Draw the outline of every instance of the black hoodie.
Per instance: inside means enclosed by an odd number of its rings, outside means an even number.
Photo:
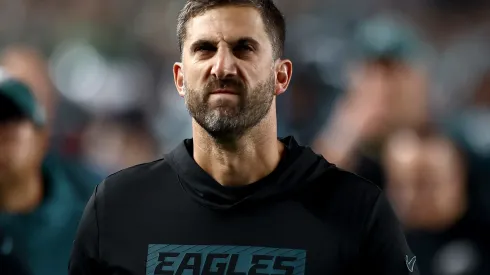
[[[266,274],[365,274],[392,275],[416,273],[415,259],[406,243],[405,238],[390,206],[382,192],[373,184],[353,174],[340,170],[307,147],[299,146],[292,137],[280,140],[286,145],[286,153],[276,169],[271,174],[255,183],[239,187],[226,187],[221,185],[197,165],[192,156],[192,140],[186,140],[161,160],[128,168],[109,177],[97,187],[88,203],[80,224],[70,261],[69,275],[94,274],[221,274],[231,275]]]

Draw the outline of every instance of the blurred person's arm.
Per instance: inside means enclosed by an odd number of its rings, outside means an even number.
[[[323,155],[331,162],[344,169],[350,169],[356,163],[357,155],[357,151],[361,145],[368,141],[375,139],[382,135],[386,129],[389,108],[386,95],[388,95],[385,76],[378,70],[372,70],[360,69],[352,74],[349,88],[345,96],[339,100],[334,108],[332,118],[320,133],[314,143],[315,150]]]
[[[418,268],[416,263],[417,259],[412,253],[408,245],[402,228],[393,210],[384,193],[381,192],[371,212],[371,216],[367,222],[364,241],[361,247],[361,264],[364,271],[368,274],[386,275],[419,274]]]
[[[99,253],[100,249],[99,244],[99,228],[97,208],[98,195],[97,191],[100,185],[96,187],[96,188],[93,194],[87,204],[79,224],[78,230],[74,242],[69,264],[69,275],[103,274],[103,266],[99,258]]]
[[[377,106],[368,102],[361,104],[349,102],[351,100],[347,98],[342,100],[335,108],[333,116],[329,123],[320,133],[315,140],[313,145],[316,151],[321,153],[331,162],[344,169],[351,169],[356,163],[358,149],[365,143],[375,138],[384,126],[379,124],[383,123],[382,114],[382,106]]]
[[[344,169],[351,167],[355,161],[357,149],[364,139],[363,128],[367,123],[366,119],[370,119],[368,115],[364,115],[362,111],[354,107],[349,101],[349,99],[341,99],[335,108],[333,116],[329,123],[320,133],[316,139],[314,145],[315,149],[320,152],[331,162]]]

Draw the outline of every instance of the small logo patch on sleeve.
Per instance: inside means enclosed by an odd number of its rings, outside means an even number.
[[[406,265],[409,271],[412,272],[413,272],[415,263],[416,261],[416,256],[413,256],[409,261],[409,256],[407,255],[406,254],[405,259]]]

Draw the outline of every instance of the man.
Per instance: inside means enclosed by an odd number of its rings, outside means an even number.
[[[47,117],[44,109],[26,84],[10,77],[5,71],[0,71],[0,225],[3,235],[0,249],[6,257],[12,258],[16,255],[23,268],[29,270],[33,274],[66,274],[66,265],[80,216],[94,186],[84,181],[89,175],[85,170],[79,169],[70,162],[48,153],[48,132],[46,127]]]
[[[298,145],[292,137],[277,140],[275,98],[287,89],[292,73],[292,62],[281,58],[285,36],[285,24],[282,16],[271,0],[213,0],[207,1],[189,0],[179,15],[178,30],[182,59],[173,69],[176,86],[193,119],[193,139],[186,140],[163,159],[124,170],[109,177],[97,187],[87,206],[80,224],[70,262],[70,274],[291,274],[410,274],[415,271],[416,257],[412,255],[386,198],[376,186],[352,174],[339,170],[309,149]]]

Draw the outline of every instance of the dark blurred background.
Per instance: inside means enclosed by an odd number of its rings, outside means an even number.
[[[386,191],[402,223],[422,274],[455,275],[490,274],[490,0],[414,0],[406,1],[384,0],[281,0],[276,2],[286,16],[288,27],[286,54],[294,63],[293,80],[288,92],[278,98],[280,136],[293,135],[302,143],[313,147],[331,162],[371,180]],[[184,1],[162,0],[0,0],[0,65],[5,72],[27,84],[46,113],[49,127],[49,153],[74,164],[71,169],[92,189],[99,179],[126,167],[157,159],[183,139],[191,136],[190,118],[182,100],[175,90],[171,68],[179,56],[175,32],[177,14]],[[47,236],[41,247],[36,238],[46,237],[33,234],[27,242],[18,231],[26,226],[0,217],[0,229],[5,226],[5,240],[19,238],[16,254],[34,274],[56,274],[57,267],[33,270],[38,263],[28,255],[59,251]],[[9,241],[4,241],[4,255],[10,254]],[[82,167],[94,175],[89,181]],[[61,215],[51,219],[72,219]],[[70,217],[78,218],[76,210]],[[28,223],[34,228],[40,224]]]

